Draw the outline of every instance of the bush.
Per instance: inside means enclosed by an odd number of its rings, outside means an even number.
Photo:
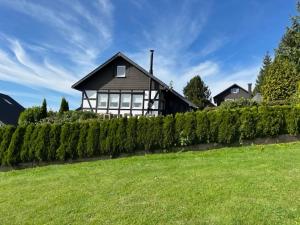
[[[207,113],[207,117],[209,122],[209,128],[208,139],[208,143],[217,143],[218,141],[218,132],[220,121],[222,117],[217,109],[212,111],[208,111]]]
[[[20,162],[20,156],[21,148],[23,140],[24,132],[25,132],[25,128],[21,126],[19,126],[15,131],[12,136],[11,141],[6,154],[4,164],[11,165],[15,165]]]
[[[281,107],[260,107],[258,110],[257,136],[262,137],[266,137],[268,136],[273,137],[282,133],[283,133],[285,121],[284,120],[284,116],[283,111],[279,108]]]
[[[115,144],[117,144],[116,139],[116,131],[118,127],[118,123],[117,119],[113,119],[109,121],[109,122],[106,140],[105,139],[106,148],[108,155],[113,156],[117,155],[118,153],[118,147],[120,147]]]
[[[136,117],[132,117],[128,119],[127,123],[126,132],[125,146],[125,151],[128,152],[134,152],[136,150],[137,146],[137,119]]]
[[[38,131],[34,146],[34,156],[36,160],[40,162],[43,161],[47,161],[48,157],[49,148],[50,144],[50,134],[49,136],[50,130],[51,128],[49,124],[43,124],[38,126],[37,127]]]
[[[165,116],[163,120],[163,146],[165,149],[169,149],[175,146],[176,145],[175,132],[175,121],[173,116],[171,115],[167,115],[169,116]]]
[[[32,141],[35,139],[32,139],[32,135],[35,128],[35,125],[31,124],[29,124],[26,128],[23,140],[23,143],[21,149],[20,157],[22,162],[27,162],[31,161],[30,156],[29,158],[29,153],[32,146]]]
[[[19,117],[18,124],[21,125],[28,125],[30,123],[36,123],[40,121],[43,117],[43,113],[41,107],[31,107],[33,108],[28,108],[21,113]]]
[[[196,129],[197,143],[207,143],[209,139],[210,128],[209,125],[209,120],[206,111],[200,111],[196,112]]]
[[[240,122],[240,126],[239,130],[240,134],[240,142],[242,142],[244,140],[250,140],[255,138],[257,134],[256,128],[257,124],[257,108],[249,108],[245,109],[242,109],[241,111]]]
[[[100,126],[99,143],[100,154],[107,155],[109,154],[110,147],[108,143],[109,140],[108,139],[109,123],[111,122],[108,120],[103,120],[105,121],[101,121]]]
[[[5,126],[3,131],[2,140],[0,146],[0,158],[1,164],[6,164],[6,158],[7,150],[10,144],[12,136],[15,130],[15,127],[13,126],[7,125],[9,126]]]
[[[150,128],[149,126],[150,134],[150,150],[163,148],[163,117],[159,116],[157,117],[155,117],[151,118],[150,123]]]
[[[246,107],[250,107],[257,106],[258,104],[258,103],[251,99],[239,98],[241,99],[238,99],[230,101],[226,101],[222,102],[219,108],[228,110],[240,108]]]
[[[57,150],[57,159],[60,160],[64,161],[64,160],[68,159],[68,155],[66,151],[69,145],[70,137],[71,127],[70,123],[66,123],[62,126],[61,130],[60,141],[60,145],[58,149]]]
[[[227,144],[235,142],[237,139],[238,141],[238,130],[239,126],[238,121],[238,115],[237,111],[233,110],[224,110],[220,112],[219,113],[219,120],[218,137],[218,142]]]
[[[151,147],[151,139],[150,134],[151,136],[150,128],[149,124],[150,126],[149,118],[147,117],[141,117],[138,119],[137,128],[137,140],[139,144],[139,148],[141,148],[146,151],[149,151]]]
[[[300,132],[300,108],[293,108],[286,113],[286,118],[287,132],[291,135],[298,135]]]
[[[87,136],[89,128],[89,123],[85,122],[82,122],[80,125],[79,140],[78,138],[77,153],[78,157],[81,158],[87,157],[87,143],[86,145],[87,140]]]
[[[126,137],[127,137],[126,133],[127,119],[126,117],[124,118],[117,119],[118,126],[117,127],[115,140],[116,144],[114,145],[118,146],[117,149],[119,154],[120,153],[125,152]]]
[[[56,159],[56,157],[57,151],[60,145],[60,139],[61,129],[61,125],[59,124],[52,124],[51,127],[49,134],[50,139],[49,142],[48,154],[47,157],[48,161],[51,161]]]
[[[88,132],[87,137],[87,156],[90,157],[97,155],[99,155],[99,150],[98,152],[99,146],[98,147],[99,141],[99,135],[100,127],[98,122],[96,121],[94,121],[90,123]]]
[[[79,127],[80,129],[79,123],[71,123],[70,126],[70,131],[69,142],[66,149],[65,150],[69,158],[74,159],[76,159],[78,157],[77,152],[77,148],[79,137],[80,132]]]

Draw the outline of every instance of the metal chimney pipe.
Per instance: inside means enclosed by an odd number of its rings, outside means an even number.
[[[154,50],[150,50],[150,68],[149,72],[152,76],[153,74],[153,58]]]
[[[252,83],[248,83],[248,92],[251,96],[252,94]]]

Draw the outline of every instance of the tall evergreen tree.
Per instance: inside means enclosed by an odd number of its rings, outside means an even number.
[[[285,58],[294,63],[297,67],[298,73],[300,70],[300,1],[298,1],[297,6],[297,15],[291,18],[292,22],[291,26],[287,28],[286,32],[283,37],[276,52],[276,57],[281,57]]]
[[[61,101],[60,110],[59,108],[59,113],[61,113],[69,111],[69,105],[65,98],[63,97]]]
[[[204,107],[208,105],[211,93],[208,87],[204,82],[199,75],[197,75],[190,80],[185,87],[184,86],[183,92],[186,98],[192,102],[200,108],[198,109],[201,109],[206,108]]]
[[[268,51],[263,60],[263,64],[260,70],[258,77],[257,76],[255,87],[253,93],[254,91],[254,94],[258,93],[262,93],[262,87],[264,83],[265,78],[267,71],[272,63],[272,59]]]
[[[41,112],[41,118],[46,118],[47,116],[47,103],[45,98],[44,98],[42,103]]]

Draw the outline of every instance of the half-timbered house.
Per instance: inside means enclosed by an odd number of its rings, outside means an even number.
[[[186,99],[172,88],[170,87],[153,75],[153,50],[150,51],[150,68],[149,72],[120,52],[116,54],[71,87],[82,92],[82,97],[80,109],[84,111],[90,111],[102,114],[125,115],[133,116],[146,115],[160,115],[173,114],[177,112],[184,112],[194,110],[198,107]]]

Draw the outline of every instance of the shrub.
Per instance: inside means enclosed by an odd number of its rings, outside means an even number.
[[[80,125],[80,129],[78,142],[77,149],[77,154],[79,158],[83,158],[87,156],[87,143],[86,145],[87,140],[87,136],[89,128],[89,123],[85,122],[82,122]]]
[[[125,150],[126,136],[127,138],[126,132],[127,120],[126,116],[125,118],[121,118],[116,121],[118,124],[116,132],[115,143],[116,141],[115,145],[119,147],[117,147],[118,153],[124,152]]]
[[[21,126],[19,126],[15,131],[12,136],[11,141],[6,154],[5,159],[5,164],[10,165],[15,165],[20,162],[20,156],[21,148],[23,140],[24,132],[25,132],[25,128]]]
[[[128,119],[127,123],[126,132],[125,146],[125,151],[128,152],[134,152],[136,150],[137,144],[137,119],[136,117],[132,117]]]
[[[238,127],[239,129],[238,120],[238,115],[237,111],[233,110],[223,110],[218,114],[219,118],[219,122],[218,135],[218,142],[227,144],[232,143],[237,140],[238,140]]]
[[[149,117],[141,117],[138,119],[137,128],[137,140],[139,144],[139,147],[145,150],[145,151],[149,151],[151,147],[151,139],[150,134],[151,136]]]
[[[3,133],[2,140],[0,146],[0,160],[2,164],[5,164],[6,154],[11,141],[12,136],[15,130],[15,127],[13,126],[8,125],[7,127],[6,125],[3,131]]]
[[[150,128],[149,126],[150,132],[150,150],[155,149],[163,148],[162,141],[163,143],[163,117],[159,116],[157,117],[155,117],[151,118],[150,123]]]
[[[116,156],[114,155],[118,154],[118,146],[116,144],[116,131],[118,127],[118,123],[117,119],[113,119],[109,121],[108,129],[107,134],[106,143],[107,153],[112,156]]]
[[[61,125],[59,124],[52,124],[51,127],[49,134],[50,139],[49,143],[50,141],[49,145],[47,158],[49,161],[57,159],[56,158],[56,154],[58,149],[60,145],[60,139],[61,129]]]
[[[258,136],[263,137],[269,136],[273,137],[280,134],[283,130],[284,122],[284,115],[280,109],[279,107],[260,107],[258,110],[258,117],[257,130]]]
[[[258,103],[251,99],[240,98],[232,101],[226,101],[222,102],[219,108],[224,109],[230,110],[236,108],[250,107],[257,106],[258,104]]]
[[[240,142],[242,142],[244,140],[250,140],[255,138],[257,134],[256,128],[257,124],[257,108],[246,108],[248,109],[243,109],[241,110],[240,121],[240,126],[239,130],[240,134]]]
[[[207,112],[207,117],[209,121],[209,128],[208,139],[208,143],[213,143],[218,141],[218,131],[221,115],[220,117],[219,112],[218,110],[215,110]]]
[[[108,137],[109,125],[110,121],[108,120],[103,120],[102,122],[101,120],[100,127],[99,142],[99,146],[100,154],[108,155],[109,153],[110,147],[108,143]]]
[[[77,152],[77,148],[79,136],[79,123],[71,123],[70,126],[70,132],[69,141],[66,149],[65,150],[69,158],[74,159],[78,157]]]
[[[100,127],[98,122],[96,121],[92,121],[89,126],[88,134],[87,135],[87,156],[90,157],[97,155],[99,155],[98,148],[99,139],[99,135]]]
[[[298,135],[300,132],[299,127],[300,129],[300,109],[298,108],[293,108],[290,110],[284,115],[286,115],[286,119],[287,131],[290,135]]]
[[[49,124],[43,124],[38,126],[37,125],[38,131],[38,133],[35,142],[35,147],[34,151],[35,159],[40,162],[41,161],[47,161],[50,143],[50,135],[49,137],[50,130],[51,128]]]
[[[176,142],[175,135],[174,137],[175,131],[175,121],[173,116],[171,115],[167,115],[169,116],[165,116],[163,120],[163,146],[165,149],[169,149],[175,146]]]
[[[20,157],[22,162],[27,162],[31,161],[30,156],[29,158],[29,153],[32,146],[32,141],[35,139],[31,139],[32,137],[33,132],[35,128],[35,125],[33,124],[28,124],[26,128],[23,140],[23,143],[21,149]]]
[[[33,108],[28,108],[21,113],[19,117],[18,124],[21,125],[26,125],[30,123],[36,123],[40,121],[43,117],[42,111],[41,107],[31,107]]]
[[[66,160],[68,158],[68,154],[67,154],[66,150],[68,147],[70,139],[70,131],[71,131],[70,127],[70,123],[66,123],[62,126],[61,130],[60,141],[60,145],[58,149],[57,150],[57,159],[60,160]]]
[[[197,142],[200,143],[204,143],[208,142],[210,129],[209,124],[209,120],[206,111],[199,111],[197,112],[196,113],[196,128]]]

